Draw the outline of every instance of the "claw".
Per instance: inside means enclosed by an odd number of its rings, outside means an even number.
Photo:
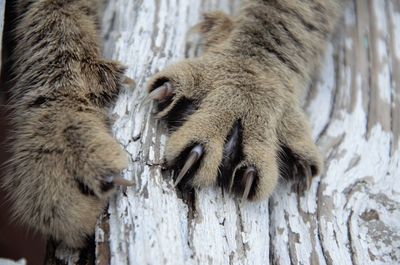
[[[229,185],[229,193],[232,193],[233,186],[236,173],[236,172],[239,168],[239,165],[237,165],[234,170],[232,174],[232,175]]]
[[[121,186],[133,186],[133,182],[132,182],[121,177],[115,177],[113,181],[114,184]]]
[[[302,193],[310,188],[312,180],[312,174],[311,169],[309,165],[303,161],[298,161],[299,170],[298,168],[297,171],[302,172],[303,176],[299,176],[301,177],[297,180],[299,184],[299,194],[303,194]]]
[[[235,174],[232,174],[232,175],[229,187],[229,193],[233,193],[232,192],[234,182]]]
[[[302,184],[303,182],[301,181],[299,181],[294,184],[297,186],[295,186],[297,194],[300,196],[302,196],[304,193],[304,189]]]
[[[167,98],[172,96],[173,92],[173,90],[172,86],[170,82],[165,82],[163,85],[151,91],[146,97],[143,102],[145,104],[152,100],[163,100]]]
[[[246,182],[245,187],[243,194],[242,199],[243,200],[247,199],[250,192],[250,190],[252,186],[255,179],[256,172],[254,168],[253,167],[249,167],[245,172],[243,177],[245,181]]]
[[[121,177],[117,177],[109,176],[103,179],[110,184],[111,182],[116,185],[123,186],[133,186],[133,184],[132,182]]]
[[[189,170],[199,159],[203,153],[203,147],[199,144],[200,145],[196,145],[190,152],[189,156],[179,174],[174,184],[174,187],[176,187],[186,174]]]
[[[308,165],[303,165],[304,169],[305,176],[306,180],[306,189],[309,190],[311,186],[312,180],[312,174],[311,167]]]
[[[163,85],[151,91],[143,100],[140,104],[139,109],[139,113],[143,109],[145,105],[147,105],[150,101],[155,100],[161,101],[173,96],[173,89],[171,83],[169,82],[165,82]]]
[[[293,168],[292,175],[292,179],[296,181],[298,176],[298,169],[296,165],[294,165]]]
[[[121,81],[122,85],[126,87],[127,88],[133,88],[135,85],[135,81],[127,76],[124,76],[122,80]]]

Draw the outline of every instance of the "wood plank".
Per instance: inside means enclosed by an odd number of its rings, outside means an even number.
[[[139,108],[144,97],[146,80],[165,66],[186,56],[193,56],[198,53],[197,38],[187,35],[188,29],[201,20],[201,12],[221,9],[233,14],[238,10],[240,1],[218,0],[191,1],[177,0],[151,0],[141,1],[117,0],[108,2],[103,20],[104,51],[107,57],[121,61],[128,66],[128,75],[137,81],[137,87],[132,91],[123,91],[112,113],[115,117],[114,133],[131,156],[132,163],[124,175],[135,182],[136,186],[118,194],[110,202],[110,207],[96,233],[97,256],[102,255],[101,264],[124,264],[382,264],[395,264],[400,262],[400,151],[399,143],[400,125],[400,3],[395,0],[353,0],[346,10],[342,25],[327,50],[320,74],[312,86],[305,105],[313,126],[313,134],[325,158],[325,170],[321,176],[314,179],[310,191],[300,197],[292,191],[290,183],[282,183],[270,199],[256,203],[241,202],[215,188],[197,190],[188,196],[179,193],[172,187],[171,172],[163,171],[161,165],[167,135],[163,124],[153,118],[149,107]],[[62,250],[58,254],[72,260]]]

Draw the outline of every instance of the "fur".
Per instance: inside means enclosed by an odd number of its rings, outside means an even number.
[[[93,234],[97,217],[106,205],[107,199],[115,190],[113,186],[102,181],[105,177],[118,175],[128,164],[127,156],[121,147],[111,135],[106,110],[118,93],[124,70],[118,63],[103,60],[100,52],[98,36],[95,23],[98,7],[97,1],[78,0],[74,1],[50,0],[24,1],[20,0],[17,6],[20,18],[15,31],[16,45],[12,55],[14,80],[11,103],[12,109],[11,119],[13,130],[11,141],[11,149],[12,155],[3,184],[9,192],[9,197],[13,203],[14,218],[45,235],[64,242],[71,247],[82,247],[87,237]]]
[[[312,140],[310,127],[299,101],[301,90],[307,84],[318,63],[329,35],[333,30],[342,8],[342,1],[308,0],[304,1],[286,0],[254,0],[245,2],[237,18],[232,18],[220,12],[206,14],[203,21],[196,27],[203,35],[206,49],[204,55],[175,64],[155,75],[148,84],[151,92],[164,82],[170,82],[174,89],[174,95],[169,105],[162,109],[157,116],[164,117],[175,111],[177,104],[183,100],[189,101],[196,105],[196,110],[171,134],[166,150],[166,160],[172,165],[177,162],[189,147],[199,143],[204,147],[205,151],[197,171],[192,178],[191,184],[196,187],[212,185],[217,183],[223,157],[227,136],[236,122],[240,122],[242,134],[241,147],[243,154],[242,161],[237,165],[256,167],[258,174],[252,199],[261,199],[270,195],[276,186],[280,174],[285,171],[298,171],[298,167],[306,165],[313,175],[320,174],[323,164],[319,152]],[[285,159],[290,155],[292,159]]]

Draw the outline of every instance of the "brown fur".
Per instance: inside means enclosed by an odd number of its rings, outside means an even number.
[[[38,0],[34,1],[20,0],[17,7],[20,17],[16,29],[16,46],[13,52],[13,69],[15,84],[12,89],[12,99],[10,104],[13,108],[11,118],[14,131],[11,141],[12,157],[8,165],[8,172],[3,183],[8,190],[12,201],[15,219],[27,225],[31,228],[57,240],[61,240],[71,247],[80,247],[84,245],[86,237],[94,233],[95,224],[98,216],[107,203],[107,199],[116,189],[112,187],[105,187],[102,178],[116,175],[127,166],[128,160],[123,150],[110,134],[106,109],[117,95],[124,70],[117,62],[104,61],[101,57],[95,21],[99,3],[94,0],[65,1],[61,0]]]
[[[291,0],[253,0],[245,3],[238,17],[233,20],[222,13],[213,13],[205,15],[205,20],[197,27],[204,35],[206,51],[203,56],[172,65],[152,78],[149,83],[149,90],[155,89],[161,82],[169,81],[175,89],[172,103],[159,113],[159,117],[165,117],[183,97],[197,104],[197,110],[175,131],[171,134],[166,151],[166,160],[172,164],[184,150],[195,143],[204,145],[205,153],[192,183],[196,186],[205,186],[217,183],[218,170],[222,159],[224,143],[229,132],[235,122],[239,120],[243,128],[243,146],[244,160],[239,164],[256,167],[259,176],[254,199],[260,199],[270,195],[275,187],[278,180],[280,166],[285,167],[286,160],[279,155],[282,149],[289,149],[298,163],[310,166],[313,175],[320,174],[322,167],[322,161],[317,148],[311,138],[310,127],[299,102],[299,95],[317,66],[328,36],[332,31],[341,9],[342,1],[310,0],[303,1]]]

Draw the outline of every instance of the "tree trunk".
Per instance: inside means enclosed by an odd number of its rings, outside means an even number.
[[[150,106],[139,108],[146,93],[146,79],[167,65],[182,58],[195,56],[199,51],[196,37],[186,32],[200,20],[203,12],[220,9],[235,15],[241,1],[215,0],[190,1],[182,0],[149,0],[143,1],[115,0],[108,2],[103,19],[104,52],[107,57],[120,61],[128,67],[127,75],[137,81],[135,90],[122,92],[112,113],[115,117],[114,134],[131,156],[132,162],[125,176],[137,183],[134,187],[120,192],[113,198],[96,231],[96,250],[91,259],[103,264],[300,264],[396,264],[400,262],[400,61],[400,2],[396,0],[353,0],[346,10],[343,21],[328,48],[319,73],[306,97],[305,106],[313,126],[313,134],[325,158],[325,170],[321,176],[314,179],[310,190],[302,197],[291,190],[291,183],[282,183],[270,199],[256,203],[244,202],[222,193],[220,188],[210,188],[183,194],[172,187],[172,173],[162,169],[163,154],[167,136],[164,124],[152,117]],[[53,263],[79,263],[86,262],[82,254],[69,252],[59,247],[56,252],[48,252]]]

